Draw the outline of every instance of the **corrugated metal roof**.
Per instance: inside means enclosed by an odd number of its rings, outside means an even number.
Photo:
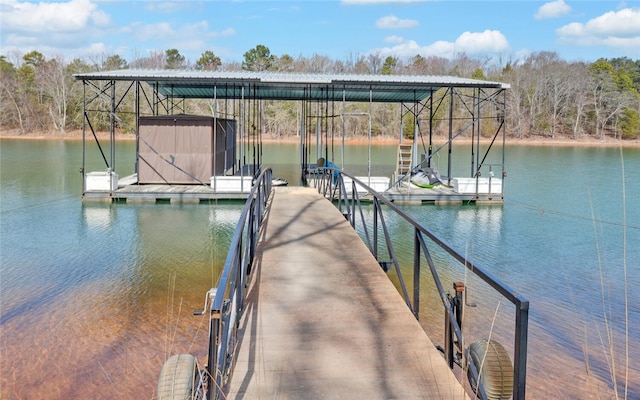
[[[313,74],[235,71],[142,70],[116,70],[73,75],[77,80],[96,81],[142,81],[152,85],[157,85],[160,93],[166,96],[183,98],[245,98],[291,100],[340,100],[364,102],[409,102],[426,98],[434,91],[444,87],[463,87],[493,89],[509,89],[509,84],[445,76],[381,75]]]

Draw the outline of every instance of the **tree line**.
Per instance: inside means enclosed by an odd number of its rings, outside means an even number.
[[[0,127],[5,130],[15,130],[20,134],[36,131],[61,131],[80,129],[82,125],[82,83],[73,78],[74,74],[127,68],[248,71],[264,71],[300,73],[411,75],[444,75],[508,83],[506,127],[508,135],[517,138],[544,137],[550,138],[587,136],[599,139],[609,137],[621,140],[640,138],[640,61],[626,58],[600,59],[594,62],[570,62],[563,60],[554,52],[537,52],[520,61],[507,60],[498,66],[487,58],[472,58],[462,53],[451,60],[435,56],[424,57],[419,55],[406,59],[390,56],[385,58],[378,54],[352,55],[345,60],[336,60],[320,55],[293,57],[287,54],[276,56],[263,44],[244,52],[243,61],[224,63],[211,50],[204,51],[196,62],[189,61],[176,49],[152,52],[147,56],[128,61],[116,54],[67,61],[61,56],[50,58],[35,50],[25,54],[0,55]],[[297,106],[291,102],[267,102],[263,108],[265,133],[279,136],[294,135],[299,125],[296,120]],[[372,114],[374,135],[392,136],[397,127],[391,125],[396,113],[390,105],[375,104]],[[189,104],[189,113],[212,114],[214,107],[210,100]],[[366,121],[352,121],[349,131],[356,135],[365,133]],[[356,111],[364,105],[349,105]],[[106,121],[95,129],[105,128]]]

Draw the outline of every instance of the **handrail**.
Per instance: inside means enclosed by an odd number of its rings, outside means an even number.
[[[429,251],[425,237],[445,251],[513,304],[516,308],[513,351],[514,361],[513,400],[525,400],[529,302],[520,294],[479,266],[473,263],[438,236],[423,226],[385,197],[354,177],[338,169],[332,168],[319,168],[314,176],[317,190],[337,206],[355,230],[356,218],[360,215],[365,244],[386,272],[389,262],[380,260],[378,252],[378,223],[382,223],[382,229],[389,256],[396,271],[406,304],[413,313],[416,319],[419,319],[420,277],[423,254],[431,273],[445,309],[445,347],[443,351],[450,367],[454,365],[454,346],[464,343],[461,318],[463,304],[460,300],[461,292],[456,288],[457,293],[454,298],[445,291]],[[414,233],[413,302],[408,294],[385,222],[382,204],[413,226]],[[359,191],[365,193],[373,204],[373,242],[362,209]],[[475,382],[479,382],[478,375],[479,366],[475,365],[470,357],[463,365],[468,366],[470,373],[474,375]],[[481,381],[477,393],[480,398],[486,398]],[[351,178],[351,188],[345,188],[344,177]],[[461,351],[460,354],[465,362],[466,353]],[[457,338],[457,342],[453,340],[453,334]]]
[[[228,372],[232,365],[235,337],[237,333],[238,322],[242,316],[246,294],[246,284],[251,271],[263,218],[272,187],[272,169],[266,169],[258,177],[255,182],[244,206],[233,234],[229,250],[217,288],[211,289],[207,295],[205,303],[205,311],[209,302],[210,323],[208,360],[207,369],[207,399],[218,399],[222,393],[222,388],[228,376]]]

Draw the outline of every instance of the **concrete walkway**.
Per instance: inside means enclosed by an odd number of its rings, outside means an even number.
[[[229,399],[462,399],[467,395],[443,359],[407,307],[401,296],[340,212],[314,189],[295,187],[275,188],[259,248],[246,309],[240,327],[237,360],[227,391]]]

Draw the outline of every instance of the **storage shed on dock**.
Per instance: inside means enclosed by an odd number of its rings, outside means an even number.
[[[178,114],[180,115],[144,116],[139,118],[139,149],[137,153],[138,177],[138,184],[209,184],[212,176],[223,175],[234,167],[236,144],[236,121],[204,116]]]

